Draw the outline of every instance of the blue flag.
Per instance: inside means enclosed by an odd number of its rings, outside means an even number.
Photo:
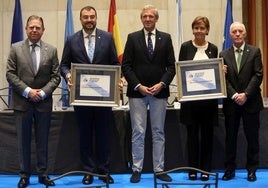
[[[233,22],[233,17],[232,13],[231,0],[227,0],[226,13],[225,19],[224,32],[224,40],[222,50],[224,50],[230,47],[231,47],[232,43],[233,43],[230,37],[230,26]]]
[[[15,5],[13,18],[12,33],[11,40],[11,44],[18,42],[18,41],[22,41],[23,39],[23,24],[22,20],[21,7],[20,0],[15,0]]]
[[[72,0],[68,0],[67,3],[66,17],[65,30],[65,36],[64,41],[66,41],[68,36],[72,35],[74,32],[74,27],[72,11]],[[69,98],[68,87],[66,82],[65,79],[62,79],[62,99],[61,97],[62,103],[62,107],[68,107],[70,106],[69,102]]]
[[[181,12],[182,14],[182,9],[181,0],[175,0],[177,1],[178,11],[178,41],[179,49],[181,45],[183,41],[182,42],[183,38],[183,34],[182,29],[183,31],[182,27],[183,23],[182,25],[182,17]]]
[[[23,40],[23,25],[22,18],[21,7],[20,0],[15,0],[15,4],[13,18],[12,30],[11,39],[11,44],[18,42]],[[9,86],[8,95],[8,106],[10,103],[11,89]]]

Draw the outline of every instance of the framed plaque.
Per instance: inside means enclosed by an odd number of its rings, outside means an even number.
[[[107,65],[85,64],[79,64],[71,63],[71,76],[73,85],[70,92],[70,105],[87,106],[94,106],[111,107],[115,107],[120,105],[120,92],[118,86],[120,80],[120,76],[121,72],[120,66],[116,65]]]
[[[176,62],[177,85],[178,93],[178,98],[179,102],[187,101],[202,100],[209,99],[226,98],[227,94],[226,93],[226,89],[225,74],[223,71],[223,58],[216,58],[214,59],[198,60],[186,61],[182,61]]]

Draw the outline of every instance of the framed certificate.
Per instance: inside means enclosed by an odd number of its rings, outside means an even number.
[[[187,101],[202,100],[209,99],[226,98],[226,87],[225,76],[223,70],[223,58],[215,58],[215,59],[184,61],[176,62],[177,85],[178,93],[178,98],[179,102]]]
[[[94,106],[111,107],[115,107],[120,105],[120,92],[118,86],[120,80],[120,76],[121,72],[120,66],[114,65],[107,65],[85,64],[79,64],[71,63],[71,76],[73,85],[70,92],[70,105],[87,106]]]

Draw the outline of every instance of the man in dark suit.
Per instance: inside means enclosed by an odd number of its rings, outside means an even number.
[[[65,44],[61,62],[61,75],[65,78],[69,88],[72,86],[70,70],[71,66],[71,63],[111,65],[115,65],[119,64],[113,39],[111,34],[100,29],[96,28],[97,18],[97,13],[94,7],[86,6],[80,10],[80,21],[83,29],[77,32],[68,38]],[[80,157],[84,170],[101,174],[105,174],[109,173],[110,161],[109,134],[109,127],[111,120],[112,111],[111,107],[101,107],[79,106],[74,106],[77,121],[80,131]],[[85,175],[82,181],[83,184],[91,184],[93,181],[93,176],[89,175]],[[109,178],[109,183],[113,183],[114,181],[110,175]],[[96,156],[94,156],[94,147],[96,150]],[[88,45],[90,40],[93,45]],[[105,182],[106,182],[106,179],[100,178]],[[95,136],[93,136],[93,132],[95,132]],[[92,143],[96,143],[95,147]],[[96,139],[94,142],[92,138]]]
[[[235,175],[235,170],[236,166],[235,161],[236,157],[237,137],[241,117],[243,121],[244,131],[247,141],[248,146],[247,149],[247,162],[246,167],[248,172],[247,181],[257,181],[256,172],[259,159],[259,129],[260,123],[259,116],[260,112],[263,108],[263,104],[260,86],[262,82],[263,72],[261,53],[260,49],[245,43],[246,31],[244,24],[235,21],[230,27],[230,36],[233,42],[233,46],[226,50],[220,53],[220,55],[224,60],[225,65],[227,65],[226,83],[227,91],[227,97],[223,103],[223,111],[225,115],[226,141],[226,153],[225,166],[226,170],[222,178],[224,180],[231,180]]]
[[[27,187],[30,182],[29,180],[31,173],[31,145],[32,125],[34,120],[36,151],[37,165],[36,169],[39,176],[39,182],[47,186],[55,186],[54,182],[49,180],[47,173],[48,149],[48,138],[51,121],[52,101],[52,92],[56,89],[60,82],[59,65],[56,48],[42,41],[41,38],[45,30],[43,20],[41,17],[33,15],[28,18],[25,29],[28,38],[25,40],[12,45],[7,62],[7,69],[6,76],[8,81],[12,88],[12,94],[11,107],[14,111],[18,142],[20,173],[21,178],[18,184],[19,188]],[[35,54],[34,58],[31,57],[31,53]]]
[[[132,183],[136,183],[140,181],[144,158],[144,142],[147,123],[147,110],[149,106],[153,148],[153,172],[159,172],[164,171],[164,154],[165,142],[164,129],[166,110],[167,99],[170,95],[169,90],[169,86],[175,74],[175,60],[173,47],[171,37],[169,34],[159,31],[155,27],[159,17],[157,9],[151,5],[146,5],[142,10],[140,19],[144,27],[142,30],[129,34],[126,43],[123,58],[122,71],[128,84],[127,91],[127,95],[129,99],[130,114],[132,127],[132,155],[133,163],[132,168],[133,172],[130,180]],[[167,174],[157,175],[157,178],[166,181],[171,181],[171,178]]]

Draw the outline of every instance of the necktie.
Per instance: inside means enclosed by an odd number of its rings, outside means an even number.
[[[242,57],[242,49],[239,48],[236,50],[238,54],[237,59],[237,66],[238,72],[240,70],[240,66]]]
[[[38,44],[34,43],[30,46],[32,46],[31,54],[32,60],[34,71],[35,75],[37,72],[37,60],[35,48],[37,45]]]
[[[93,41],[91,36],[89,34],[88,37],[89,40],[88,45],[88,55],[91,63],[92,63],[94,54],[94,50],[95,46],[94,41]]]
[[[149,58],[152,59],[153,53],[153,46],[151,37],[152,33],[148,33],[148,45],[147,43],[148,47],[147,45],[148,50]]]

